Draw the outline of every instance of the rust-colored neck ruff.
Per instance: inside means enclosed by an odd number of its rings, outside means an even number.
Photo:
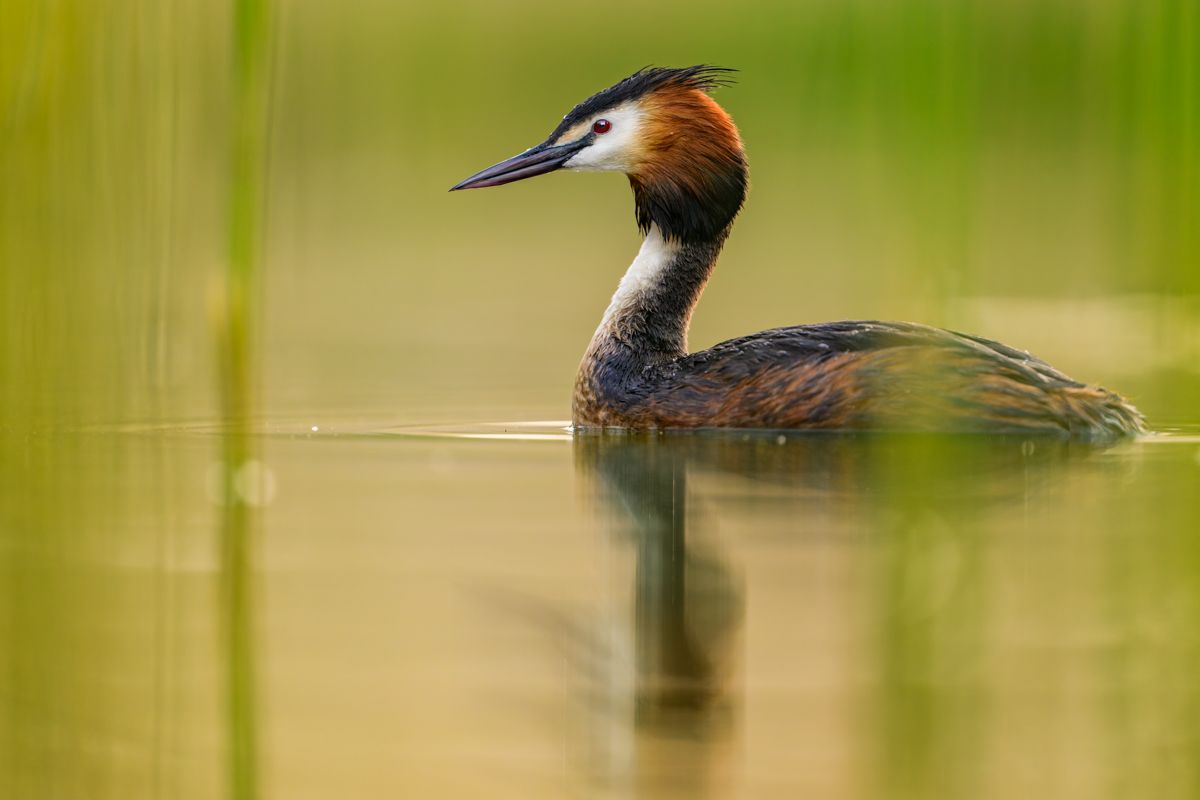
[[[747,190],[747,166],[740,136],[729,115],[705,93],[699,90],[682,88],[659,91],[642,101],[646,122],[635,165],[629,172],[629,180],[635,196],[636,218],[644,233],[655,224],[667,240],[690,244],[714,241],[722,237],[742,206]]]

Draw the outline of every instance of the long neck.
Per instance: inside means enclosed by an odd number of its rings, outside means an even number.
[[[591,407],[613,393],[619,396],[646,367],[665,363],[687,353],[687,333],[692,313],[712,272],[719,253],[747,192],[748,169],[739,134],[728,115],[702,91],[662,92],[649,99],[639,157],[627,173],[634,196],[636,220],[646,236],[639,253],[623,277],[585,355],[576,383],[576,417],[593,423],[604,416]]]
[[[692,313],[711,274],[727,233],[727,229],[710,240],[687,243],[666,240],[657,224],[651,226],[638,254],[623,277],[590,344],[585,360],[601,358],[619,358],[630,362],[630,367],[663,362],[687,353],[687,333]]]

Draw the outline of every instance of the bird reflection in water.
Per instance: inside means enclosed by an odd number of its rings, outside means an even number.
[[[1095,447],[1046,438],[929,436],[788,435],[760,432],[676,432],[672,433],[578,433],[574,442],[578,470],[612,518],[614,530],[634,559],[633,630],[627,635],[631,681],[589,706],[595,723],[608,724],[609,736],[595,738],[590,767],[603,779],[621,785],[628,796],[678,797],[725,796],[736,790],[743,717],[742,628],[746,599],[755,589],[740,579],[738,554],[768,541],[796,549],[828,543],[845,547],[812,550],[813,557],[859,565],[860,586],[840,625],[863,633],[865,649],[857,660],[871,677],[862,687],[865,702],[851,727],[859,733],[845,744],[868,791],[888,786],[948,788],[931,756],[966,736],[954,750],[968,760],[976,751],[960,721],[976,716],[975,693],[945,696],[927,691],[927,671],[940,663],[921,630],[938,619],[953,631],[977,630],[986,584],[982,577],[988,538],[981,536],[989,510],[1017,507],[1053,487],[1065,474],[1098,467]],[[718,510],[741,518],[751,507],[766,526],[721,547],[716,531]],[[608,651],[605,665],[589,671],[597,682],[618,683],[620,642]],[[947,651],[966,669],[975,661],[971,635]],[[762,608],[766,625],[793,617],[785,607]],[[796,653],[795,674],[804,674],[803,653]]]
[[[713,793],[723,766],[729,765],[729,746],[736,721],[737,644],[743,615],[743,591],[738,573],[712,535],[711,521],[688,491],[688,451],[671,438],[640,434],[589,434],[575,439],[576,464],[603,506],[612,512],[613,531],[634,556],[632,678],[624,692],[607,692],[604,703],[591,705],[600,725],[626,725],[616,738],[633,736],[623,744],[600,736],[591,767],[599,780],[625,783],[633,796],[705,796]]]

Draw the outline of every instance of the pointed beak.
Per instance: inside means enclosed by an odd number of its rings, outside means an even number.
[[[540,144],[518,155],[496,164],[473,175],[452,187],[449,191],[497,186],[544,174],[559,169],[573,156],[591,143],[593,135],[589,134],[581,139],[569,143],[551,146],[547,143]]]

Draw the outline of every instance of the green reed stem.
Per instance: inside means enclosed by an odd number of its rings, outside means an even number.
[[[229,788],[233,800],[253,800],[258,794],[253,602],[253,515],[246,498],[239,489],[239,476],[245,475],[253,456],[253,444],[247,424],[255,406],[255,343],[253,327],[258,292],[263,222],[265,157],[269,114],[270,13],[268,0],[233,0],[233,87],[234,109],[224,306],[219,333],[222,408],[228,429],[224,440],[223,493],[225,501],[222,534],[222,616],[227,659],[227,720],[229,727]]]

